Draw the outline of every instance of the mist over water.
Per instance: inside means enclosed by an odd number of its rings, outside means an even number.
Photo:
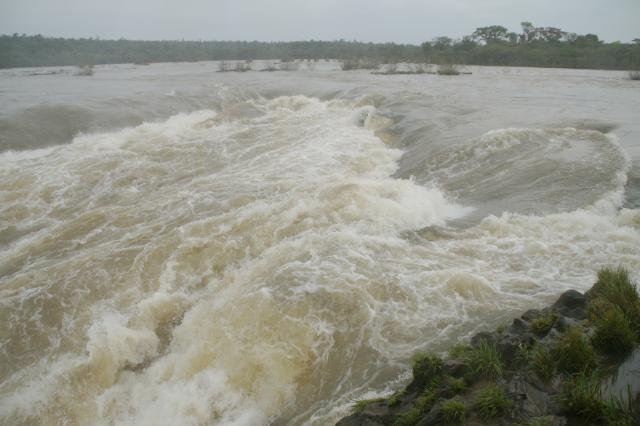
[[[382,76],[334,70],[336,64],[322,63],[294,72],[215,73],[216,63],[99,66],[93,78],[74,77],[70,72],[32,76],[33,70],[0,71],[0,284],[0,424],[333,424],[357,399],[386,393],[406,380],[410,356],[417,350],[440,351],[475,332],[496,325],[526,309],[545,305],[567,288],[587,289],[601,266],[624,264],[636,274],[640,269],[639,161],[640,157],[640,86],[615,72],[535,69],[472,68],[472,76]]]

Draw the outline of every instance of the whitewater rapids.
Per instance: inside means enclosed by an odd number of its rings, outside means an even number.
[[[218,101],[193,104],[182,113],[167,109],[132,124],[112,119],[114,129],[84,129],[64,142],[41,143],[47,128],[38,128],[23,139],[27,149],[14,149],[26,125],[25,116],[47,116],[53,107],[4,113],[4,141],[12,142],[0,157],[0,424],[195,425],[331,424],[347,412],[355,399],[388,393],[406,381],[410,356],[417,350],[439,351],[481,329],[492,327],[524,309],[546,304],[567,288],[590,288],[598,267],[621,264],[640,272],[640,212],[627,198],[636,159],[612,131],[572,122],[506,126],[461,137],[454,144],[437,137],[429,144],[417,136],[428,117],[402,113],[414,100],[394,109],[392,96],[362,90],[335,94],[246,93],[227,81],[208,94]]]

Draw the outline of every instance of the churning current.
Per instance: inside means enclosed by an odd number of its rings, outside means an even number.
[[[640,86],[620,72],[510,68],[469,68],[474,74],[451,77],[431,75],[378,76],[362,71],[342,72],[331,62],[306,63],[296,72],[216,73],[216,63],[100,66],[93,77],[78,77],[68,68],[50,74],[32,69],[3,70],[0,79],[0,424],[190,425],[328,425],[347,413],[354,400],[389,393],[406,381],[411,355],[418,350],[440,351],[482,329],[493,327],[526,309],[546,305],[565,289],[587,290],[601,266],[624,264],[638,277],[640,257]]]

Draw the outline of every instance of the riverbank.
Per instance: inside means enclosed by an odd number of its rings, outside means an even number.
[[[404,389],[387,398],[360,401],[354,405],[354,413],[338,422],[337,426],[471,424],[576,425],[591,424],[640,425],[640,372],[638,342],[640,338],[640,298],[627,270],[603,268],[599,273],[597,282],[584,294],[574,290],[565,291],[554,304],[542,310],[528,310],[508,326],[489,332],[481,332],[472,337],[468,345],[452,347],[446,357],[430,354],[417,354],[413,363],[413,379]]]

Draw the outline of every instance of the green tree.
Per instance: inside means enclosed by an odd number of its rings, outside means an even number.
[[[529,42],[533,40],[533,36],[535,32],[535,28],[531,22],[525,21],[526,22],[521,22],[522,33],[520,37],[521,38],[521,42],[525,43]]]
[[[509,31],[505,27],[498,25],[492,25],[494,26],[483,27],[477,28],[471,36],[472,36],[474,40],[483,41],[488,44],[489,43],[499,41],[504,41],[508,40],[508,35]]]

